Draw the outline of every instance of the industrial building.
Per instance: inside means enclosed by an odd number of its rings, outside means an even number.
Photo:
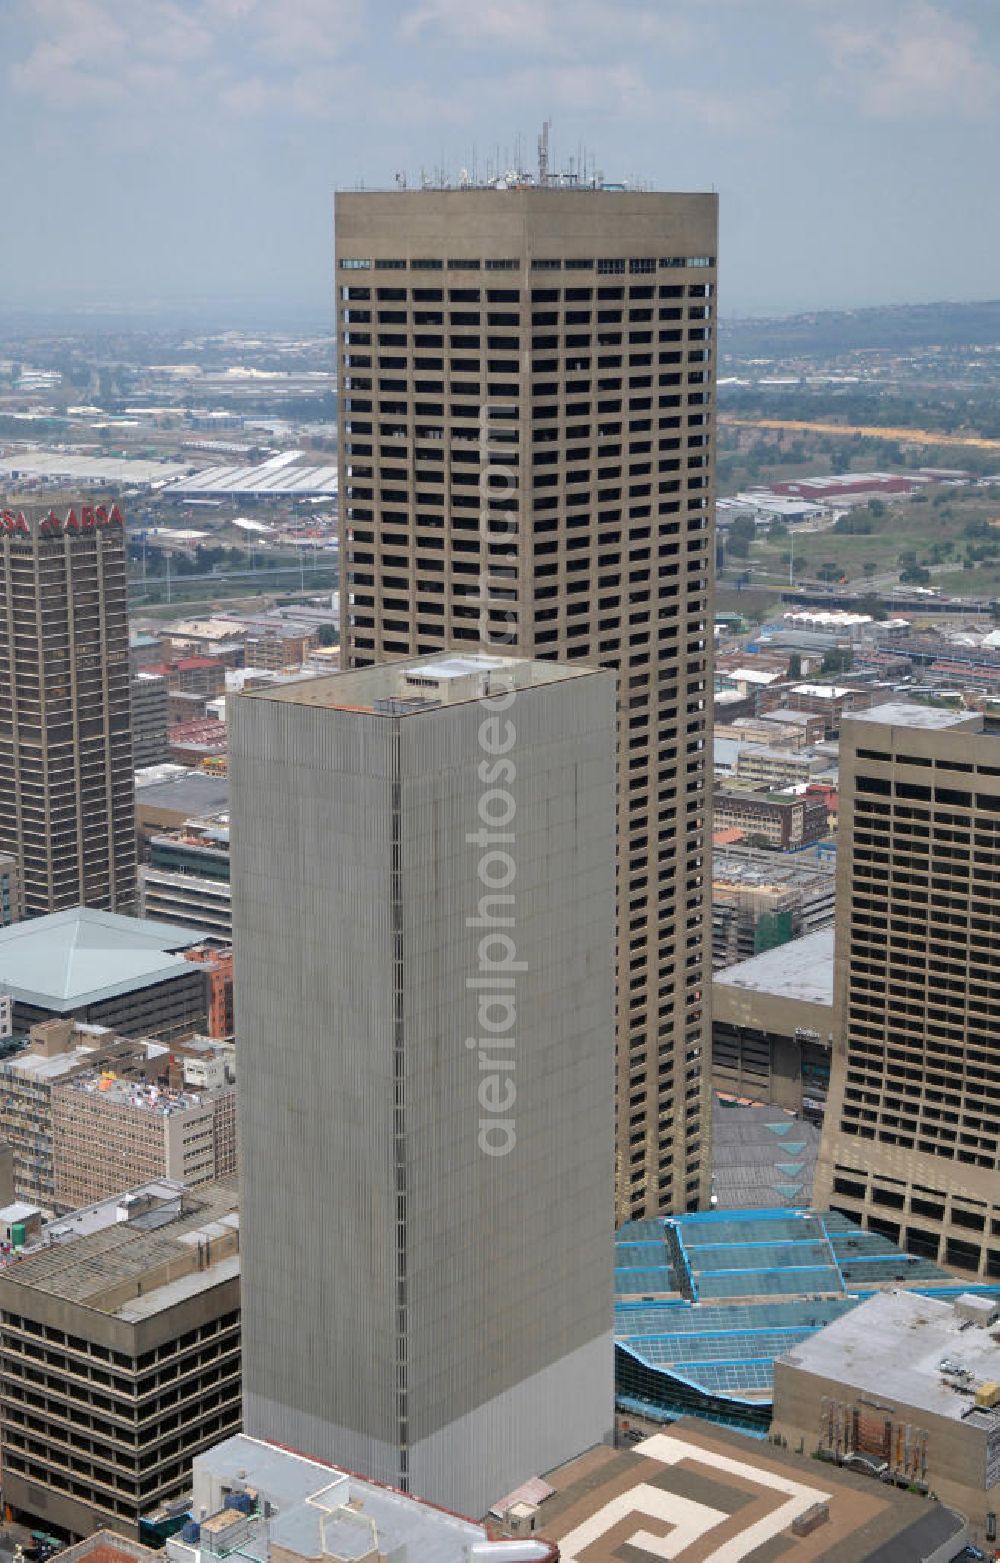
[[[771,851],[734,845],[715,851],[712,874],[712,964],[716,970],[750,958],[772,947],[832,925],[835,913],[835,852],[824,849],[779,856]]]
[[[181,500],[214,497],[272,499],[335,497],[338,490],[338,470],[336,465],[317,466],[302,464],[300,451],[286,451],[256,465],[220,465],[175,477],[162,491],[164,498]]]
[[[251,1557],[258,1563],[313,1563],[318,1558],[344,1563],[478,1563],[559,1563],[558,1549],[527,1534],[516,1542],[496,1543],[485,1526],[278,1445],[238,1433],[195,1458],[193,1465],[192,1520],[167,1540],[165,1552],[169,1563],[216,1563],[231,1556]]]
[[[107,1026],[124,1036],[151,1036],[167,1042],[205,1031],[208,1004],[205,974],[185,959],[185,952],[198,945],[203,937],[197,930],[81,907],[76,907],[0,929],[0,984],[13,995],[15,1028],[24,1031],[40,1021],[59,1018]]]
[[[25,916],[33,917],[79,905],[121,912],[133,911],[136,898],[136,853],[130,701],[125,524],[118,506],[87,505],[58,514],[38,507],[10,516],[10,525],[0,529],[0,785],[5,803],[0,818],[0,851],[17,862]]]
[[[819,1122],[822,1117],[829,1089],[833,1025],[834,930],[833,925],[773,947],[756,956],[714,972],[712,989],[713,1040],[712,1078],[715,1091],[761,1104],[772,1104]]]
[[[615,1396],[619,1410],[662,1422],[689,1412],[764,1437],[771,1421],[774,1358],[794,1350],[877,1290],[905,1287],[923,1296],[949,1299],[964,1291],[954,1277],[929,1260],[904,1253],[877,1233],[864,1231],[840,1213],[781,1207],[740,1211],[715,1211],[630,1223],[617,1232],[615,1242]],[[1000,1292],[977,1286],[974,1291],[998,1303]],[[790,1146],[797,1127],[789,1120],[786,1137]]]
[[[619,674],[619,738],[617,1207],[619,1218],[694,1207],[708,1198],[710,1103],[701,1060],[708,1057],[707,960],[714,459],[715,302],[718,204],[716,196],[551,183],[547,175],[533,185],[338,193],[336,207],[339,446],[344,477],[340,514],[345,606],[340,638],[346,668],[384,659],[490,646],[526,657],[599,664]]]
[[[996,1016],[1000,1011],[1000,974],[996,959],[1000,896],[1000,726],[982,714],[891,702],[845,721],[841,747],[843,809],[838,853],[834,1036],[830,1094],[815,1196],[855,1215],[867,1225],[968,1275],[1000,1277],[1000,1144],[996,1121],[1000,1066],[996,1044]]]
[[[801,1443],[805,1452],[935,1496],[967,1517],[972,1542],[980,1546],[997,1542],[997,1515],[1000,1510],[1000,1350],[996,1338],[1000,1297],[966,1293],[946,1300],[903,1291],[882,1292],[784,1352],[774,1363],[774,1433]]]
[[[80,1537],[108,1525],[136,1538],[141,1515],[189,1489],[192,1456],[239,1429],[241,1404],[240,1341],[239,1223],[235,1190],[221,1183],[191,1192],[162,1180],[50,1223],[0,1268],[0,1427],[4,1464],[4,1500],[17,1516]]]
[[[615,679],[605,671],[494,654],[414,658],[256,691],[231,702],[233,901],[237,950],[242,1205],[245,1237],[246,1428],[466,1513],[483,1513],[492,1496],[608,1435],[611,1424],[611,1276],[605,1224],[613,1197],[615,754]]]

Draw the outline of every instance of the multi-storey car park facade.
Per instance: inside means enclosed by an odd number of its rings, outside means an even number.
[[[616,1201],[619,1219],[698,1205],[709,1193],[707,796],[705,750],[711,670],[714,335],[717,197],[588,188],[521,186],[341,194],[336,204],[344,667],[389,657],[493,645],[527,657],[598,663],[619,677],[619,785]]]
[[[136,892],[136,854],[130,708],[125,527],[119,507],[85,506],[59,513],[31,509],[0,514],[0,785],[6,802],[0,817],[0,851],[15,856],[20,870],[24,911],[29,917],[80,904],[119,912],[133,909]]]
[[[1000,1278],[1000,1150],[996,1114],[1000,1083],[996,1035],[1000,988],[996,951],[1000,927],[1000,726],[978,713],[947,711],[895,702],[853,715],[843,726],[840,748],[841,801],[831,1086],[814,1194],[818,1206],[833,1205],[908,1248],[971,1275]]]

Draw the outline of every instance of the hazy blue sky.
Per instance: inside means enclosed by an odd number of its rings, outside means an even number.
[[[333,189],[390,182],[397,169],[461,168],[521,139],[532,152],[541,118],[551,116],[557,162],[586,142],[609,177],[630,176],[667,188],[720,190],[722,218],[720,307],[727,314],[900,301],[985,298],[1000,295],[1000,0],[360,0],[0,0],[0,305],[57,306],[104,301],[130,307],[199,300],[329,313]]]

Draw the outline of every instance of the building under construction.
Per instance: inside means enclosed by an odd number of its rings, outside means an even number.
[[[712,892],[712,955],[714,971],[724,968],[833,923],[835,895],[835,852],[821,849],[789,857],[751,848],[732,848],[714,857]]]

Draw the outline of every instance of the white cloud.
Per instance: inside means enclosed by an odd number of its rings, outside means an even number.
[[[926,0],[907,0],[887,18],[872,24],[869,6],[858,23],[838,19],[820,28],[835,74],[835,86],[854,100],[862,112],[876,119],[893,120],[944,114],[980,118],[1000,102],[1000,71],[989,57],[983,40],[971,25]]]
[[[592,57],[597,65],[609,49],[617,54],[652,47],[674,54],[690,51],[704,37],[704,23],[692,20],[690,12],[671,4],[656,8],[626,0],[612,6],[596,0],[416,0],[405,7],[399,26],[400,37],[408,41],[423,41],[478,50],[501,49],[536,58],[581,60]]]

